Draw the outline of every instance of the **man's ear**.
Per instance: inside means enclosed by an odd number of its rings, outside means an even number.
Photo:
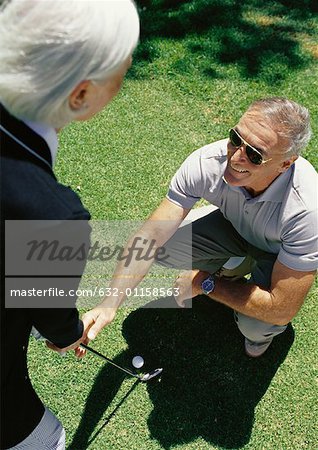
[[[89,80],[85,80],[81,82],[80,82],[69,96],[69,104],[71,108],[72,109],[76,111],[88,107],[88,93],[91,82]]]
[[[291,156],[288,160],[283,161],[279,170],[280,173],[286,172],[290,167],[298,158],[298,156],[294,155],[295,156]]]

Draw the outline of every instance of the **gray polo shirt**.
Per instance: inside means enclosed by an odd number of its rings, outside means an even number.
[[[244,188],[232,186],[226,183],[223,177],[227,162],[227,146],[228,138],[208,145],[192,153],[184,162],[176,173],[171,182],[167,198],[175,204],[190,210],[201,197],[220,209],[225,218],[229,220],[242,237],[255,246],[268,252],[278,254],[278,260],[287,267],[300,271],[307,271],[316,270],[318,266],[318,179],[316,171],[308,161],[301,157],[285,172],[280,175],[261,195],[253,198]]]

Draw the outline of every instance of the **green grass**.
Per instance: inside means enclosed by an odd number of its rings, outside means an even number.
[[[232,0],[214,1],[138,1],[141,8],[142,36],[134,63],[121,92],[108,108],[89,122],[72,124],[61,133],[59,156],[56,171],[61,181],[79,192],[93,219],[114,220],[144,220],[166,194],[170,179],[185,157],[200,146],[226,136],[228,128],[234,125],[251,101],[260,97],[275,95],[286,96],[307,106],[311,113],[314,136],[304,154],[317,169],[318,125],[317,6],[315,1],[240,2]],[[254,361],[243,356],[243,339],[233,324],[231,311],[220,305],[202,300],[186,311],[164,309],[120,310],[115,320],[94,342],[94,347],[128,367],[134,354],[143,354],[148,370],[162,365],[165,371],[161,383],[138,384],[90,355],[80,362],[70,353],[63,359],[32,340],[29,353],[31,378],[42,399],[60,418],[66,429],[69,449],[123,450],[182,449],[224,449],[273,450],[316,449],[318,440],[317,375],[317,286],[314,287],[289,331],[276,339],[264,357]]]

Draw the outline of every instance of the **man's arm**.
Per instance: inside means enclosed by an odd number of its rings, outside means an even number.
[[[304,272],[296,271],[285,266],[276,260],[273,269],[270,289],[267,290],[259,286],[247,283],[233,282],[219,277],[216,281],[215,289],[208,297],[226,305],[239,312],[251,317],[270,323],[277,325],[285,325],[292,320],[302,306],[308,292],[314,281],[316,271]],[[180,295],[176,300],[180,306],[184,306],[184,299],[202,294],[201,283],[207,276],[207,272],[193,271],[190,274],[185,272],[179,276],[175,286],[180,287]]]
[[[104,326],[110,323],[114,318],[118,308],[126,298],[125,293],[127,289],[132,289],[140,283],[148,272],[154,260],[156,250],[164,245],[167,240],[174,234],[183,220],[188,214],[189,210],[176,205],[167,199],[164,199],[159,206],[142,226],[139,230],[128,242],[123,253],[123,257],[129,254],[129,250],[133,245],[136,238],[141,238],[137,242],[145,242],[144,255],[149,251],[149,243],[154,240],[156,245],[152,246],[152,253],[142,260],[140,253],[137,260],[134,253],[130,263],[126,266],[126,260],[124,259],[118,263],[113,276],[109,287],[111,292],[117,292],[119,296],[105,298],[100,305],[83,315],[83,320],[86,325],[86,333],[89,340],[94,339]]]

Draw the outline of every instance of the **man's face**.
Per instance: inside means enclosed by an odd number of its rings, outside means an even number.
[[[297,157],[286,157],[285,153],[288,149],[288,141],[278,136],[277,132],[272,128],[269,122],[264,120],[261,111],[252,110],[245,113],[234,128],[244,140],[253,147],[260,150],[263,156],[263,163],[259,165],[253,164],[249,159],[246,153],[246,144],[239,147],[233,146],[229,140],[227,147],[227,166],[224,175],[225,180],[231,185],[235,186],[244,187],[254,196],[258,195],[266,189],[282,172],[286,171]]]

